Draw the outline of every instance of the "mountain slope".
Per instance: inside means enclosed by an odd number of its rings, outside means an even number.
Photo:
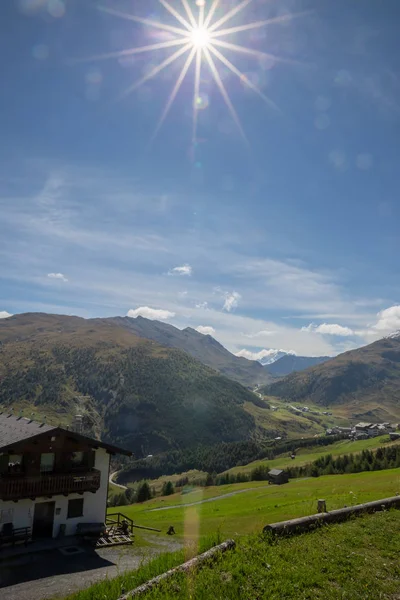
[[[380,340],[364,347],[344,353],[319,365],[298,373],[294,373],[271,385],[263,388],[263,392],[291,401],[308,402],[326,406],[336,406],[345,414],[355,419],[376,420],[400,420],[400,335]]]
[[[269,373],[260,363],[233,355],[210,335],[204,335],[189,327],[184,330],[180,330],[169,324],[151,320],[141,317],[134,318],[126,317],[117,317],[104,320],[134,333],[140,337],[155,341],[165,346],[182,350],[203,363],[217,370],[222,374],[246,386],[251,386],[268,383],[272,379]]]
[[[272,376],[277,377],[282,377],[294,372],[301,371],[315,365],[323,363],[331,358],[326,356],[318,357],[309,357],[297,356],[293,354],[286,354],[272,363],[269,364],[265,367]]]
[[[197,445],[246,439],[255,431],[254,418],[244,410],[243,405],[256,399],[253,394],[238,384],[224,377],[180,350],[162,347],[157,343],[140,338],[132,332],[117,326],[112,320],[87,320],[74,317],[39,314],[24,314],[0,321],[0,407],[4,410],[25,410],[24,414],[47,415],[55,422],[67,424],[78,410],[84,412],[88,432],[101,434],[102,438],[126,446],[138,456],[148,453],[155,453],[174,448],[185,448]]]

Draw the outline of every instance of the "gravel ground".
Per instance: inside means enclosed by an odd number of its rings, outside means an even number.
[[[170,552],[178,550],[181,546],[179,542],[160,538],[156,536],[146,536],[145,540],[152,546],[120,546],[102,549],[94,550],[86,546],[81,547],[79,553],[68,555],[63,554],[59,549],[41,553],[37,552],[22,556],[11,561],[0,562],[0,600],[43,600],[51,598],[62,598],[76,591],[83,589],[104,578],[112,578],[125,571],[137,569],[143,561],[147,562],[162,552]]]

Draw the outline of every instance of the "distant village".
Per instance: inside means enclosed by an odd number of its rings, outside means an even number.
[[[374,437],[388,433],[392,441],[400,439],[400,431],[397,431],[400,425],[396,423],[391,424],[387,422],[378,424],[379,423],[373,423],[361,422],[352,427],[333,427],[326,430],[326,435],[348,434],[348,438],[356,440],[365,439],[372,437]]]
[[[356,440],[365,439],[382,435],[389,434],[391,440],[400,440],[400,424],[387,422],[381,423],[375,423],[361,422],[351,427],[336,426],[326,429],[326,435],[342,435],[346,434],[351,439]],[[309,406],[299,407],[290,404],[291,411],[295,413],[308,413],[312,415],[322,414],[328,416],[332,416],[332,413],[327,411],[318,412],[310,410]],[[272,405],[271,410],[277,410],[277,407],[273,406]]]

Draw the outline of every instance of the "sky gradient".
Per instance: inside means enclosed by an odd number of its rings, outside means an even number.
[[[220,78],[235,109],[246,141],[204,60],[198,93],[194,104],[195,63],[191,66],[156,138],[151,139],[188,55],[184,55],[129,94],[129,88],[175,52],[177,47],[102,59],[91,57],[174,40],[172,32],[111,14],[108,8],[170,26],[183,27],[158,0],[85,1],[79,0],[17,0],[0,4],[0,67],[2,75],[0,102],[0,317],[21,312],[36,311],[93,316],[138,315],[165,320],[179,327],[191,326],[214,336],[230,350],[255,359],[273,347],[306,355],[332,355],[370,342],[400,328],[399,238],[400,80],[399,2],[395,0],[251,0],[223,28],[273,19],[272,23],[228,35],[222,39],[261,53],[257,55],[218,48],[245,77],[241,79],[215,58]],[[221,18],[239,3],[220,0],[213,21]],[[186,16],[182,0],[169,0],[169,5]],[[196,140],[193,144],[193,104],[197,121]],[[188,3],[197,17],[198,9],[194,0]]]

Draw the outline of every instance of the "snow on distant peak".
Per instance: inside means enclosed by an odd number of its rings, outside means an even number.
[[[263,366],[271,364],[288,354],[293,355],[297,355],[293,350],[287,351],[280,349],[264,349],[257,352],[253,352],[246,349],[243,349],[236,353],[236,356],[246,358],[250,360],[254,360],[260,362]]]
[[[385,337],[390,338],[400,338],[400,330],[398,330],[393,332],[387,336]]]

